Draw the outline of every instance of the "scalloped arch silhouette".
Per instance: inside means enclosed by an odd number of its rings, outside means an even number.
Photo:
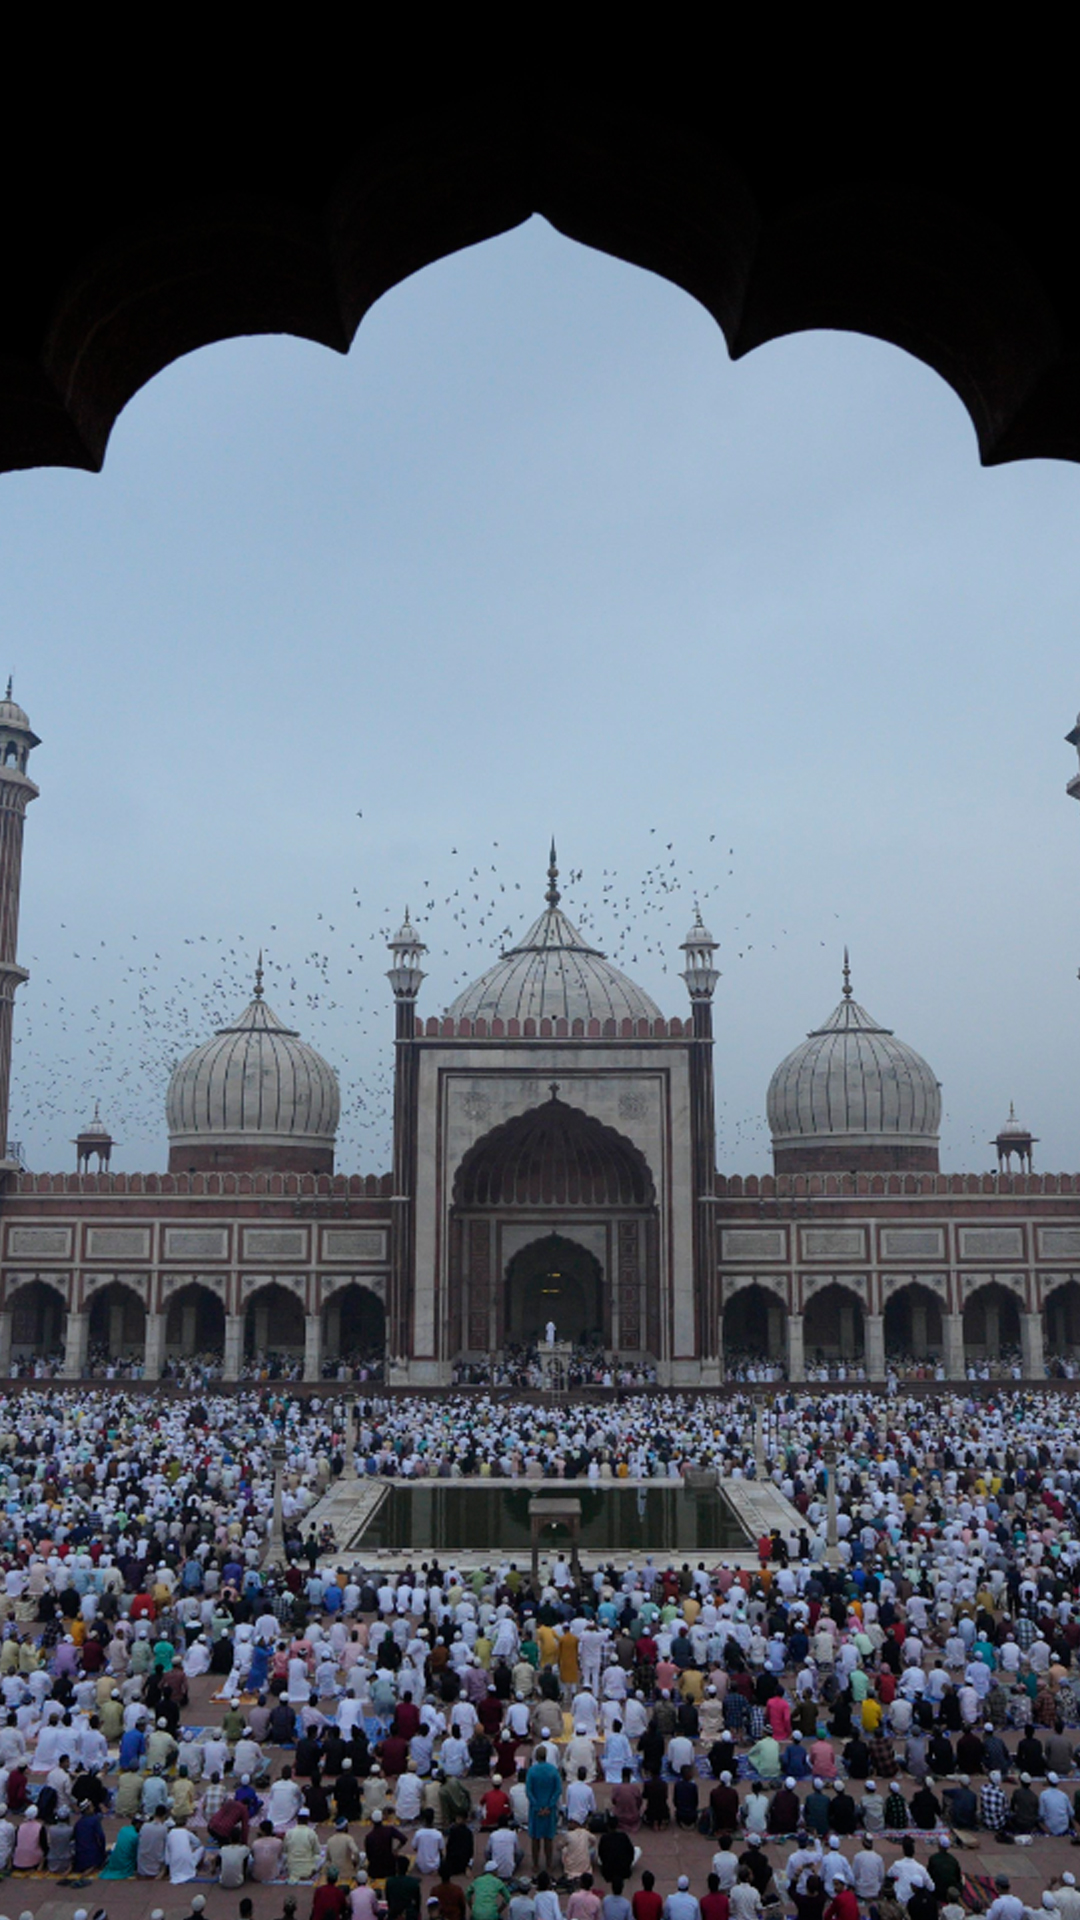
[[[414,87],[388,79],[385,100],[371,100],[362,132],[351,115],[330,130],[309,103],[312,138],[305,149],[303,108],[289,130],[273,129],[254,163],[237,120],[193,176],[188,153],[169,150],[167,111],[134,157],[108,148],[97,197],[93,137],[78,154],[85,204],[44,243],[37,274],[12,272],[12,310],[0,324],[0,469],[54,464],[99,469],[118,412],[141,386],[178,356],[215,341],[250,333],[288,333],[346,352],[366,311],[390,288],[437,259],[505,232],[538,213],[567,237],[663,276],[698,300],[715,318],[734,358],[793,331],[824,328],[870,333],[917,356],[952,385],[971,415],[984,463],[1044,455],[1080,459],[1080,355],[1065,241],[1045,219],[1046,174],[964,164],[958,126],[955,152],[916,162],[910,135],[872,160],[844,131],[859,109],[843,94],[835,127],[822,101],[806,120],[784,120],[782,99],[719,103],[685,72],[660,113],[641,86],[577,85],[572,54],[563,80],[542,84],[527,68],[511,89]],[[882,110],[903,126],[900,86]],[[32,240],[33,206],[17,209]]]

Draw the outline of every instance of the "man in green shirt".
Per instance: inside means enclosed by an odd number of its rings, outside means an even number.
[[[473,1881],[470,1893],[470,1908],[472,1920],[498,1920],[508,1901],[508,1890],[501,1878],[492,1871],[484,1871]]]

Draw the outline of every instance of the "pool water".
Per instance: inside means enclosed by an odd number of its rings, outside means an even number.
[[[351,1544],[357,1550],[433,1549],[442,1552],[489,1547],[528,1555],[531,1546],[529,1503],[533,1496],[579,1498],[581,1505],[580,1546],[587,1551],[702,1552],[745,1549],[752,1544],[722,1492],[716,1489],[697,1491],[680,1486],[599,1489],[555,1480],[540,1485],[475,1487],[435,1481],[411,1485],[393,1484],[376,1514]],[[545,1550],[567,1536],[562,1530],[540,1536]]]

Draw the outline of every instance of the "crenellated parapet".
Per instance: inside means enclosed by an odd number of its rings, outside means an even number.
[[[691,1021],[673,1017],[607,1019],[591,1018],[539,1017],[514,1018],[456,1017],[446,1015],[417,1021],[416,1032],[417,1038],[441,1041],[511,1040],[626,1041],[687,1040],[693,1032]]]

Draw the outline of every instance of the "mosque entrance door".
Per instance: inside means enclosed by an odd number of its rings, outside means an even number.
[[[523,1248],[510,1260],[506,1283],[506,1328],[509,1341],[528,1341],[542,1338],[547,1322],[554,1321],[559,1342],[593,1336],[602,1341],[603,1318],[600,1262],[585,1247],[553,1231]]]

